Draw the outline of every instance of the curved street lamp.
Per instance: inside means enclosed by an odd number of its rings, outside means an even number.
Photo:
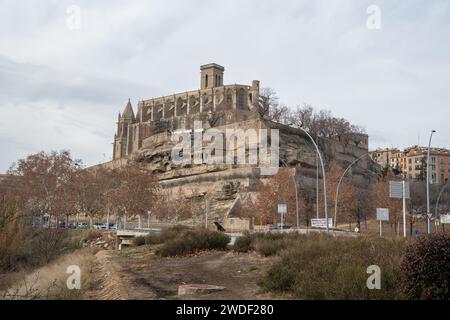
[[[430,136],[428,148],[427,157],[427,166],[426,175],[427,175],[426,179],[427,179],[426,183],[427,203],[427,233],[429,234],[431,233],[430,218],[428,215],[430,214],[430,192],[429,188],[430,180],[430,176],[429,172],[430,166],[430,154],[431,144],[432,138],[434,133],[436,133],[436,130],[432,130]]]
[[[340,186],[343,180],[343,179],[347,173],[351,168],[354,165],[359,161],[365,157],[371,154],[373,152],[368,152],[354,160],[346,169],[341,176],[337,185],[335,197],[335,201],[334,220],[334,226],[336,229],[337,223],[337,217],[338,203],[338,199]]]
[[[436,202],[435,210],[435,214],[436,220],[438,217],[438,208],[440,199],[443,193],[450,183],[450,180],[447,180],[443,187],[441,189]]]
[[[324,205],[325,209],[326,227],[327,232],[329,232],[328,213],[327,197],[326,176],[323,158],[319,148],[317,144],[310,134],[304,129],[300,127],[297,128],[301,130],[310,138],[316,149],[321,164],[323,177],[324,191]]]
[[[292,175],[293,181],[293,182],[295,190],[296,209],[296,219],[297,229],[299,229],[299,214],[298,197],[298,190],[297,183],[295,178],[296,174],[296,171],[293,177]],[[280,159],[284,164],[287,168],[288,166],[288,165],[285,160]]]

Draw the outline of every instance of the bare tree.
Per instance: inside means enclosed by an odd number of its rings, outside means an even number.
[[[296,107],[293,112],[290,113],[290,122],[292,126],[302,128],[308,131],[312,135],[316,137],[321,137],[339,140],[341,142],[346,143],[352,134],[359,133],[365,133],[364,128],[352,124],[347,120],[343,118],[339,118],[332,116],[331,112],[326,110],[320,110],[316,113],[310,104],[303,103],[305,104]]]
[[[278,96],[276,92],[273,88],[261,88],[259,97],[260,97],[258,104],[258,111],[261,117],[265,119],[269,119],[270,121],[270,117],[272,110],[272,109],[277,108],[279,105],[279,100]]]
[[[66,197],[63,191],[72,180],[75,174],[81,170],[82,163],[81,160],[73,160],[69,151],[63,151],[59,152],[53,151],[48,153],[42,152],[32,155],[20,160],[11,166],[9,173],[17,178],[16,182],[20,185],[19,189],[23,198],[27,199],[27,209],[41,214],[46,213],[58,217],[61,213],[60,209],[61,197]]]
[[[112,191],[110,196],[112,203],[116,210],[130,217],[147,214],[147,211],[153,209],[157,209],[158,198],[161,193],[157,177],[149,170],[142,165],[135,163],[114,171],[114,177],[121,182]]]

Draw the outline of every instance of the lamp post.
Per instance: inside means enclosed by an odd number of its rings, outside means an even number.
[[[316,219],[319,219],[319,161],[317,153],[316,156]]]
[[[432,138],[434,133],[436,133],[436,130],[432,130],[430,136],[428,148],[427,157],[427,175],[426,179],[427,179],[426,183],[427,203],[427,233],[429,234],[431,233],[430,218],[429,216],[430,212],[430,192],[429,188],[430,180],[430,173],[429,175],[430,167],[430,154],[431,144]]]
[[[450,180],[447,180],[444,185],[441,189],[436,202],[435,211],[435,217],[437,220],[438,216],[438,208],[440,199],[443,193],[449,184],[450,184]]]
[[[298,189],[295,177],[295,173],[292,177],[295,190],[296,208],[296,223],[298,229],[299,227],[299,214],[298,197]],[[286,161],[281,159],[281,160],[287,168],[287,165]],[[295,172],[296,174],[296,171]]]
[[[324,190],[324,204],[325,210],[326,228],[327,232],[329,232],[328,213],[327,198],[326,177],[325,169],[324,164],[323,158],[319,148],[317,144],[310,134],[304,129],[300,127],[298,129],[302,130],[310,139],[314,145],[318,154],[322,169],[323,180]]]
[[[335,201],[334,220],[334,227],[336,228],[337,224],[337,220],[338,202],[338,198],[339,194],[340,186],[343,180],[343,179],[347,173],[352,167],[354,165],[360,160],[367,156],[371,154],[371,152],[367,153],[366,153],[363,155],[354,160],[346,169],[341,176],[337,185],[335,197]]]

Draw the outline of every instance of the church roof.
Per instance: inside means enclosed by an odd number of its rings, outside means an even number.
[[[135,118],[134,112],[131,104],[130,99],[129,99],[127,104],[122,114],[122,118],[134,120]]]

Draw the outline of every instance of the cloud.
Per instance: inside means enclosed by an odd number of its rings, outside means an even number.
[[[260,79],[263,86],[271,86],[277,90],[283,102],[292,106],[306,102],[332,112],[368,129],[371,146],[406,146],[417,143],[419,133],[424,143],[431,128],[439,131],[433,140],[436,145],[449,147],[450,128],[444,120],[450,118],[450,93],[447,88],[450,77],[450,43],[445,41],[450,33],[450,5],[448,1],[413,0],[406,2],[389,1],[289,0],[281,2],[273,0],[221,1],[179,0],[127,1],[62,1],[38,0],[32,2],[7,0],[0,2],[0,146],[5,151],[0,154],[0,171],[4,171],[12,161],[29,153],[45,149],[68,148],[90,165],[111,157],[116,116],[130,96],[135,106],[138,100],[160,95],[197,89],[199,85],[199,65],[215,61],[226,67],[225,83],[249,83],[254,79]],[[381,30],[369,30],[366,26],[368,5],[377,4],[381,10]],[[81,29],[71,31],[66,27],[67,9],[71,5],[78,5],[81,11]]]

